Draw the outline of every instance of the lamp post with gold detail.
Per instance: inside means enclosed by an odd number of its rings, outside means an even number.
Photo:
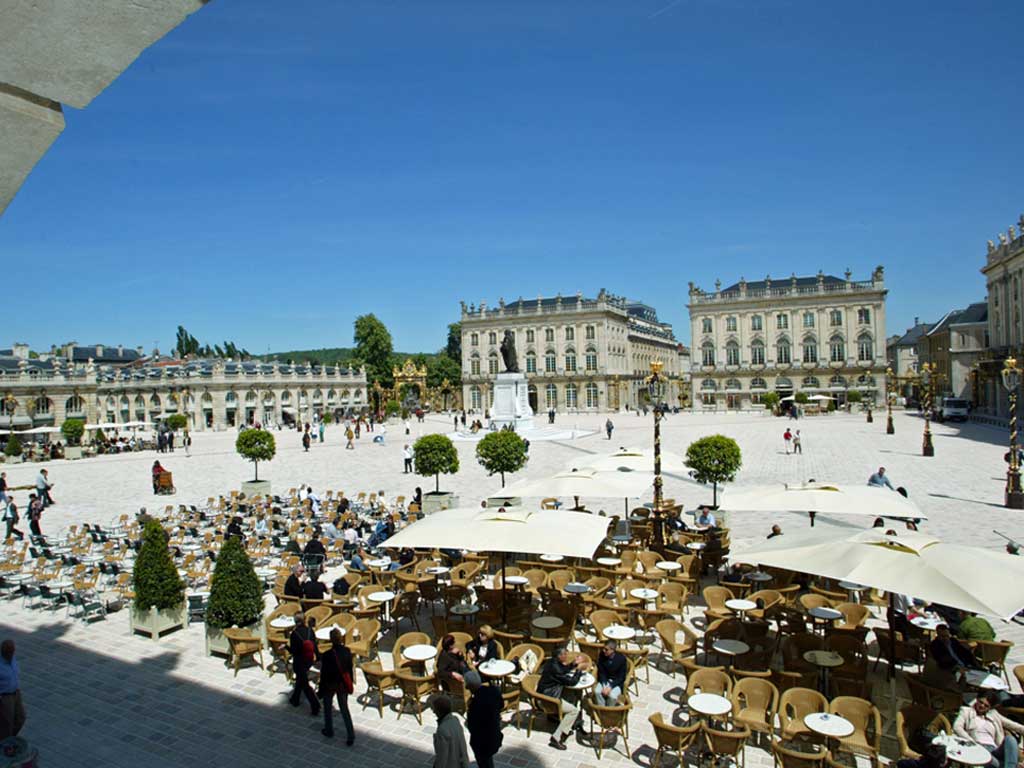
[[[654,520],[653,533],[654,544],[661,546],[664,542],[663,480],[661,474],[661,458],[660,425],[662,415],[663,401],[667,380],[666,375],[662,373],[663,363],[655,360],[651,365],[651,374],[644,380],[654,413],[654,486],[653,513]]]
[[[887,412],[887,419],[886,434],[891,435],[895,433],[892,409],[895,392],[893,386],[893,372],[891,367],[887,367],[886,372],[886,390]]]
[[[1015,358],[1011,357],[1005,360],[1003,368],[1001,372],[1003,384],[1007,390],[1009,398],[1009,447],[1004,506],[1013,509],[1024,509],[1024,494],[1021,487],[1020,468],[1017,443],[1017,419],[1016,412],[1018,391],[1021,379],[1020,372]]]
[[[931,422],[933,381],[935,372],[935,366],[926,362],[921,364],[920,369],[923,386],[923,400],[925,422],[923,438],[922,455],[926,457],[934,457],[934,448],[932,440],[932,435],[930,426]]]

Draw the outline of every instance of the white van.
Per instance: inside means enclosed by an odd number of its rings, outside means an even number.
[[[967,421],[969,414],[969,402],[965,399],[948,397],[943,399],[941,409],[941,416],[944,421],[950,420]]]

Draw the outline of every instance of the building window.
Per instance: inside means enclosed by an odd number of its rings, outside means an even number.
[[[535,340],[535,331],[532,329],[528,329],[526,332],[526,343],[533,343]]]
[[[767,383],[765,379],[760,377],[754,377],[750,383],[750,389],[755,390],[763,390],[767,389]]]
[[[841,375],[836,374],[830,380],[829,385],[830,389],[844,389],[846,386],[846,382],[845,378]]]
[[[565,341],[574,341],[574,327],[565,327]]]
[[[726,318],[726,330],[729,332],[735,332],[737,329],[737,320],[735,316],[731,316]]]
[[[815,317],[813,312],[805,312],[803,315],[803,328],[813,328],[815,324]]]
[[[737,391],[742,389],[741,384],[739,380],[735,378],[731,378],[726,381],[725,386],[726,391]]]
[[[598,356],[596,350],[590,348],[586,350],[585,359],[585,367],[588,372],[596,372],[598,368]]]
[[[739,353],[739,345],[735,342],[729,342],[726,346],[726,364],[732,366],[738,366],[740,358]]]
[[[497,342],[497,336],[496,332],[489,332],[488,337],[490,345],[495,345]]]
[[[758,315],[753,315],[751,318],[751,330],[755,331],[759,331],[763,330],[763,320],[762,316]]]
[[[779,313],[776,317],[777,325],[777,329],[782,330],[788,329],[788,315]]]
[[[480,388],[474,385],[470,390],[470,407],[474,410],[481,410],[481,395]]]
[[[702,365],[707,366],[713,366],[715,363],[715,352],[714,345],[708,341],[702,347]]]
[[[713,332],[713,326],[711,318],[702,318],[702,333],[709,334]]]
[[[553,384],[548,384],[545,389],[545,406],[549,409],[557,408],[557,387]]]
[[[858,339],[858,361],[869,362],[874,359],[874,347],[872,338],[866,334],[860,336]]]
[[[830,362],[845,362],[845,345],[842,338],[835,336],[830,339]]]
[[[576,372],[576,355],[574,350],[570,349],[565,354],[565,370],[568,372]]]
[[[839,310],[832,310],[829,314],[830,321],[830,325],[834,327],[842,326],[843,322],[842,312]]]
[[[716,382],[712,379],[704,379],[701,384],[701,390],[714,392],[717,388]]]
[[[479,335],[476,333],[472,333],[470,337],[471,346],[479,346]]]
[[[594,326],[590,325],[591,326],[586,326],[585,335],[587,340],[594,340],[596,337],[596,330]]]
[[[599,407],[598,388],[595,383],[592,382],[587,384],[585,388],[586,406],[589,409],[596,409]]]
[[[865,325],[869,325],[871,322],[871,312],[869,308],[862,308],[858,310],[858,324]]]
[[[471,375],[479,375],[481,371],[480,370],[480,360],[479,356],[475,355],[471,359]]]
[[[545,338],[546,342],[554,342],[554,328],[546,328],[545,331]]]
[[[819,380],[815,377],[811,376],[803,379],[801,386],[802,389],[818,389],[820,386]]]
[[[498,356],[493,353],[489,355],[488,362],[488,368],[489,374],[493,375],[498,373],[498,369],[499,365],[498,360]]]
[[[537,361],[536,354],[532,352],[528,352],[526,358],[526,373],[537,373]]]
[[[763,342],[756,341],[751,344],[751,363],[754,365],[765,365],[765,348]]]
[[[578,408],[577,385],[569,383],[566,387],[565,391],[566,403],[566,407],[570,409]]]
[[[556,373],[556,356],[553,350],[545,353],[545,371],[548,373]]]
[[[791,346],[788,340],[783,339],[777,343],[776,354],[776,362],[782,364],[791,364]]]
[[[816,341],[810,338],[804,340],[803,347],[803,363],[815,363],[818,361],[817,346]]]

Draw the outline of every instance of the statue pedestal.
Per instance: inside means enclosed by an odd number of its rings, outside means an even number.
[[[534,426],[533,419],[534,414],[529,404],[528,385],[524,373],[502,373],[497,375],[497,379],[494,384],[494,401],[491,410],[491,421],[496,429],[500,429],[506,425],[510,425],[518,432],[533,430]]]

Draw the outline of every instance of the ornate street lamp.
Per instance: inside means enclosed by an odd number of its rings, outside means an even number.
[[[891,367],[887,367],[886,372],[886,390],[887,412],[887,419],[886,434],[892,435],[895,432],[893,418],[892,407],[895,394],[893,383],[893,372]]]
[[[660,545],[664,544],[663,516],[665,511],[663,507],[663,480],[661,474],[660,422],[662,417],[662,410],[667,378],[662,372],[663,365],[662,361],[653,361],[651,365],[651,374],[644,380],[654,413],[654,488],[653,511],[654,520],[653,533],[654,545]]]
[[[924,416],[925,420],[923,442],[922,455],[926,457],[934,457],[934,449],[930,427],[932,404],[932,395],[934,372],[935,368],[934,364],[923,363],[920,367],[923,386],[924,406]]]
[[[17,404],[17,400],[9,391],[4,398],[4,404],[9,416],[9,431],[13,433],[13,419]]]
[[[1024,493],[1021,488],[1020,470],[1018,458],[1017,437],[1017,419],[1016,415],[1017,395],[1021,379],[1020,370],[1014,357],[1006,359],[1001,373],[1003,383],[1008,392],[1010,417],[1009,424],[1010,431],[1009,442],[1009,465],[1007,471],[1004,505],[1008,508],[1017,509],[1024,509]]]

